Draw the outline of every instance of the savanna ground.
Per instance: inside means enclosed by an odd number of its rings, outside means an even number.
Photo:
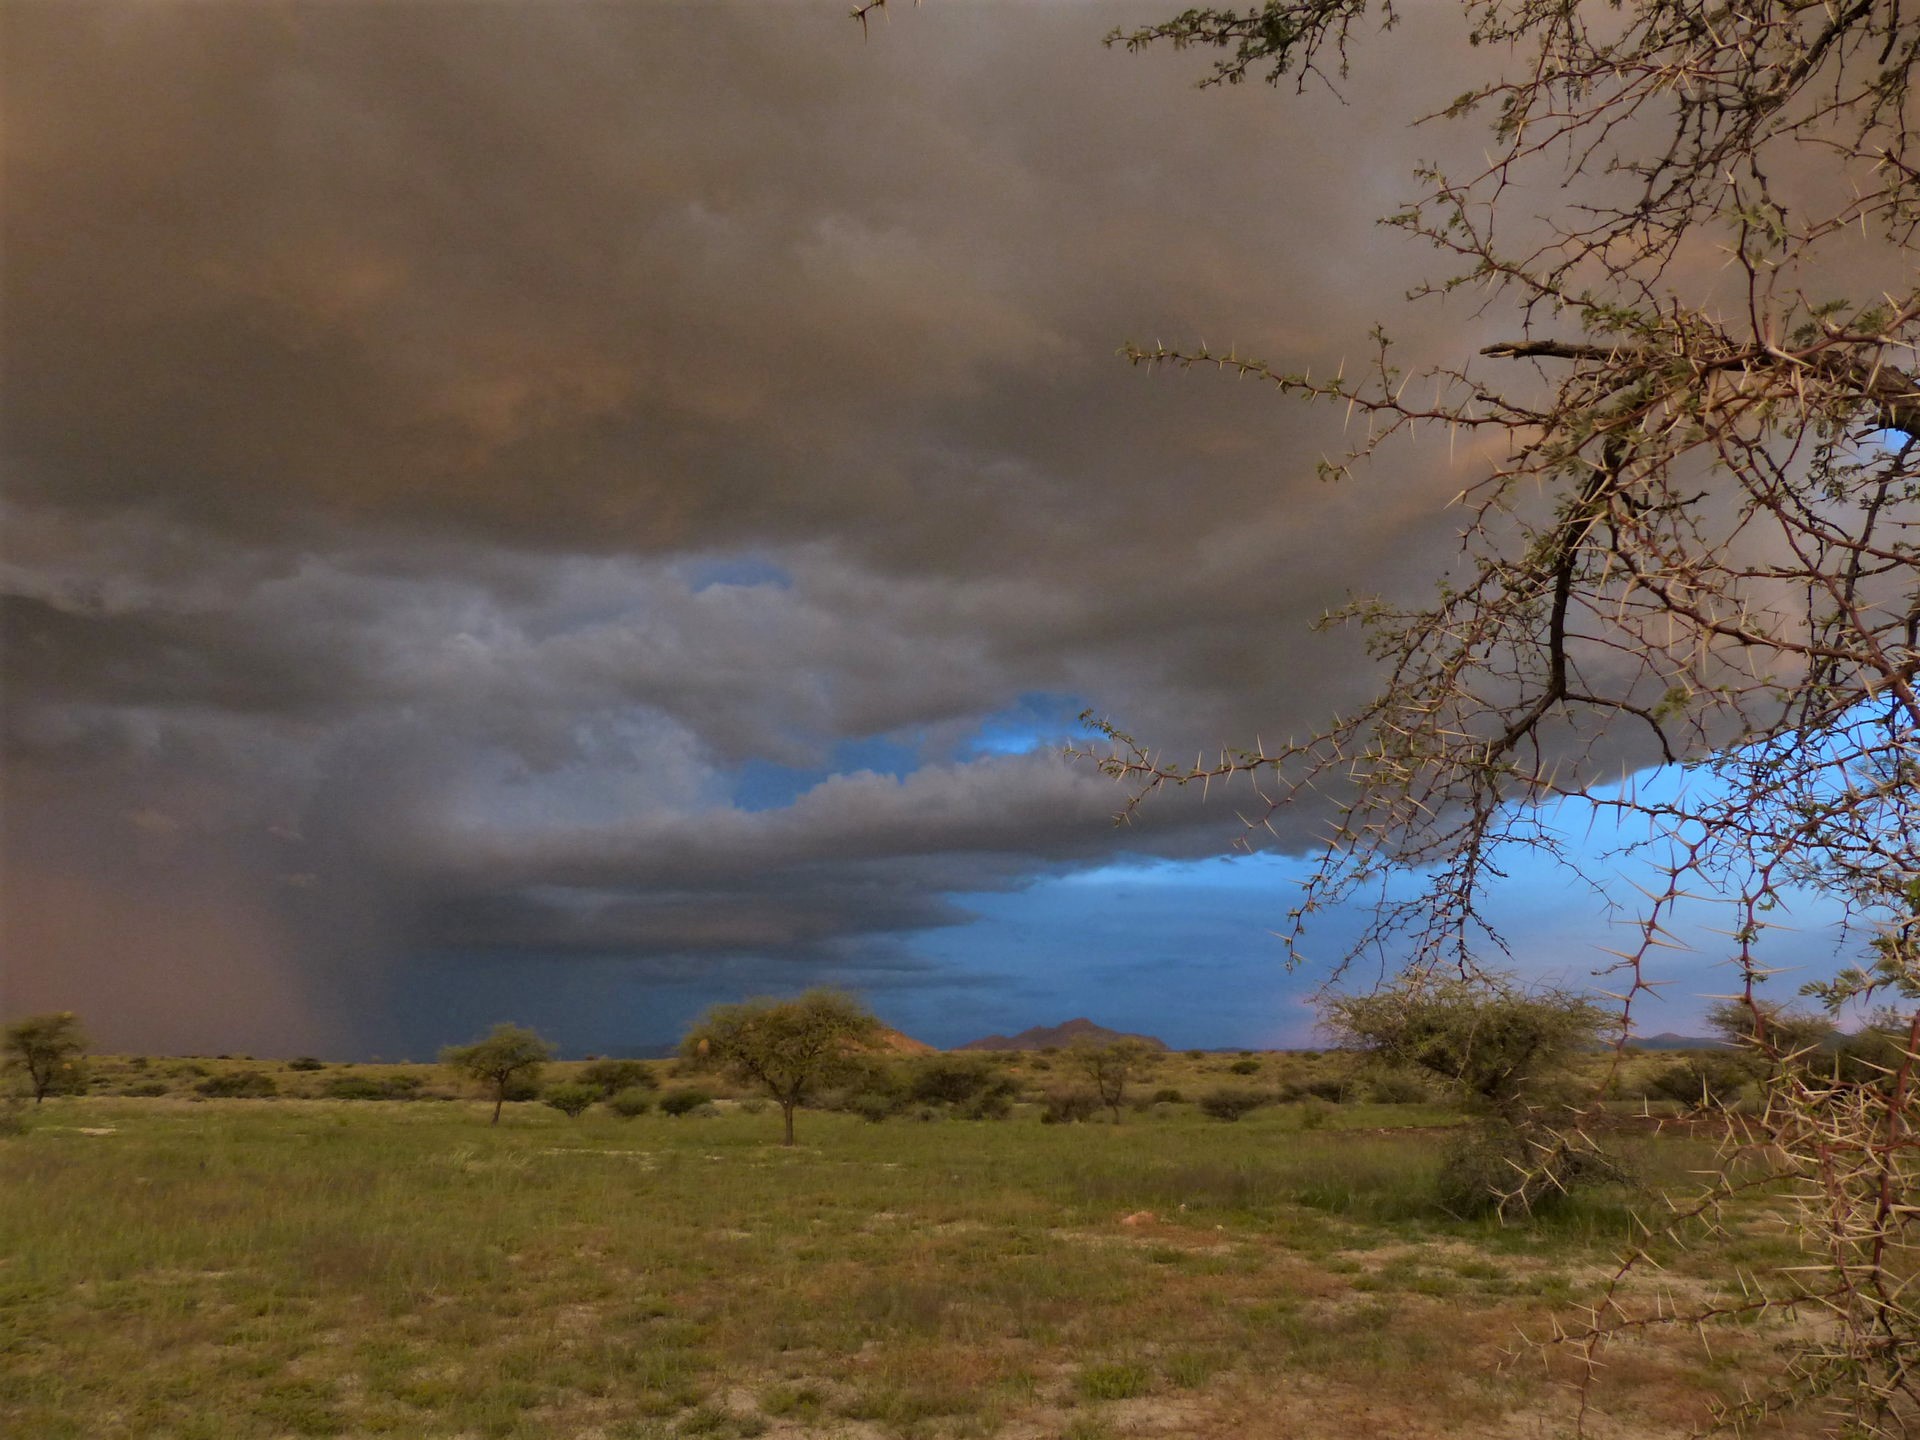
[[[778,1113],[730,1102],[682,1118],[511,1105],[497,1128],[477,1102],[201,1099],[183,1085],[201,1075],[260,1068],[286,1092],[406,1069],[337,1066],[301,1075],[272,1064],[97,1062],[94,1094],[47,1100],[24,1133],[0,1138],[0,1434],[25,1437],[606,1437],[1115,1437],[1552,1436],[1573,1433],[1574,1357],[1523,1343],[1598,1294],[1654,1190],[1683,1184],[1713,1146],[1688,1134],[1621,1133],[1643,1187],[1595,1192],[1525,1227],[1457,1220],[1434,1204],[1433,1177],[1447,1112],[1431,1105],[1287,1103],[1223,1124],[1181,1101],[1128,1112],[1123,1123],[1043,1125],[1027,1105],[1000,1122],[802,1113],[797,1148],[778,1146]],[[1585,1424],[1594,1436],[1676,1435],[1778,1363],[1785,1331],[1769,1320],[1710,1336],[1664,1329],[1610,1348]],[[1728,1248],[1678,1254],[1635,1294],[1651,1310],[1662,1287],[1692,1302],[1736,1289],[1736,1268],[1792,1262],[1760,1204]],[[1173,1057],[1143,1090],[1264,1079],[1233,1057]],[[1296,1061],[1261,1057],[1267,1081]]]

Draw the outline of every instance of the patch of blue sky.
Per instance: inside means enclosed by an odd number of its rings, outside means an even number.
[[[1183,884],[1141,884],[1141,874],[1163,879],[1156,867],[1114,866],[1038,882],[1017,892],[954,897],[978,917],[972,924],[916,936],[913,948],[951,973],[987,969],[1013,978],[996,996],[970,995],[962,1010],[971,1029],[1006,1033],[1084,1015],[1111,1028],[1153,1034],[1175,1046],[1295,1047],[1315,1044],[1310,1000],[1317,978],[1286,970],[1284,946],[1270,932],[1290,893],[1272,868],[1246,878],[1230,867],[1182,866]],[[935,1043],[960,1043],[977,1035],[945,1033],[956,1021],[927,996],[922,1027]]]
[[[988,755],[1022,754],[1061,743],[1066,738],[1093,737],[1095,733],[1077,718],[1087,707],[1084,698],[1057,692],[1033,691],[1020,694],[1014,702],[980,721],[974,734],[957,747],[961,758],[975,758]]]
[[[728,555],[712,555],[692,558],[677,567],[691,591],[697,593],[718,586],[729,586],[745,588],[769,587],[785,590],[793,588],[794,580],[791,572],[765,555],[751,552]]]
[[[1312,863],[1308,856],[1262,852],[1182,860],[1128,858],[1037,882],[1017,892],[954,897],[978,918],[973,924],[916,938],[915,950],[959,970],[990,967],[1017,976],[1019,999],[1000,1028],[1054,1022],[1098,1004],[1100,1023],[1155,1033],[1175,1045],[1301,1046],[1315,1043],[1312,996],[1357,939],[1370,911],[1362,897],[1314,915],[1300,943],[1309,963],[1291,971],[1282,932]],[[1637,918],[1657,877],[1647,861],[1619,853],[1624,842],[1647,833],[1615,827],[1604,815],[1590,830],[1575,806],[1563,811],[1565,861],[1518,845],[1499,857],[1506,877],[1490,887],[1483,912],[1508,943],[1511,954],[1482,957],[1526,981],[1603,992],[1621,989],[1626,978],[1608,970],[1640,941]],[[1673,946],[1650,951],[1643,972],[1658,988],[1635,1003],[1639,1033],[1701,1033],[1707,1006],[1740,985],[1729,935],[1738,918],[1729,902],[1702,893],[1679,902],[1664,926]],[[1782,1001],[1834,966],[1840,909],[1828,896],[1792,891],[1769,917],[1758,953],[1780,976],[1772,989]],[[1716,784],[1709,772],[1648,772],[1631,780],[1643,795]],[[1342,983],[1362,989],[1384,978],[1396,961],[1390,956],[1356,965]],[[1410,873],[1391,882],[1396,897],[1416,894],[1423,878]]]
[[[922,760],[918,748],[886,736],[836,742],[821,766],[795,767],[757,758],[748,760],[736,770],[731,795],[734,806],[747,811],[763,811],[784,808],[832,776],[865,771],[901,779],[918,768]]]

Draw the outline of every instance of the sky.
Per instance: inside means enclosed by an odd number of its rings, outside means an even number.
[[[1463,354],[1504,334],[1503,319],[1464,302],[1402,303],[1434,261],[1376,218],[1412,196],[1416,160],[1479,153],[1477,131],[1408,125],[1458,92],[1474,58],[1426,5],[1363,52],[1343,90],[1197,89],[1198,57],[1102,47],[1105,32],[1172,7],[926,4],[854,26],[842,3],[758,5],[17,0],[0,11],[5,214],[0,220],[0,680],[0,1014],[76,1009],[108,1049],[417,1058],[510,1018],[579,1055],[669,1043],[705,1004],[829,983],[857,990],[888,1022],[941,1046],[1081,1015],[1186,1047],[1312,1044],[1315,968],[1289,972],[1277,938],[1318,832],[1302,810],[1247,856],[1231,795],[1163,797],[1116,827],[1124,793],[1063,753],[1088,709],[1179,756],[1306,732],[1368,691],[1359,638],[1311,622],[1355,594],[1423,595],[1456,549],[1466,450],[1412,448],[1337,487],[1314,467],[1342,446],[1342,419],[1227,380],[1129,367],[1123,343],[1216,344],[1320,373],[1363,357],[1378,319],[1418,358]],[[1594,897],[1522,864],[1494,904],[1524,974],[1581,984],[1617,941]],[[1716,982],[1706,930],[1643,1030],[1688,1029]],[[1310,941],[1331,959],[1356,920],[1333,914]],[[1790,949],[1828,944],[1816,913]]]

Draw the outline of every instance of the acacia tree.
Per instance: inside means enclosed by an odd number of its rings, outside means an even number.
[[[509,1023],[500,1023],[483,1039],[464,1046],[449,1046],[440,1051],[440,1063],[487,1087],[495,1101],[490,1124],[498,1125],[504,1103],[516,1083],[529,1084],[536,1082],[544,1064],[553,1058],[551,1047],[534,1031]]]
[[[56,1012],[26,1017],[6,1026],[0,1037],[0,1055],[5,1069],[25,1072],[37,1106],[47,1095],[57,1090],[77,1088],[83,1078],[81,1064],[88,1042],[75,1012]]]
[[[717,1066],[741,1082],[761,1085],[781,1107],[784,1122],[783,1145],[794,1145],[794,1112],[810,1092],[844,1065],[851,1049],[875,1038],[881,1023],[852,996],[828,988],[815,988],[792,1000],[761,997],[710,1008],[682,1040],[681,1053],[692,1064]]]
[[[1479,956],[1501,946],[1480,905],[1507,849],[1554,853],[1582,808],[1639,826],[1638,852],[1660,874],[1615,970],[1623,1039],[1635,1000],[1653,988],[1674,908],[1693,891],[1725,896],[1738,912],[1729,953],[1755,1045],[1784,1059],[1766,1024],[1760,945],[1773,910],[1809,887],[1841,906],[1865,955],[1810,991],[1835,1009],[1870,997],[1895,1003],[1896,1060],[1884,1085],[1836,1088],[1787,1063],[1770,1066],[1757,1147],[1790,1183],[1814,1266],[1780,1278],[1746,1303],[1821,1311],[1833,1328],[1801,1353],[1777,1389],[1722,1417],[1736,1426],[1792,1401],[1825,1396],[1859,1432],[1904,1433],[1920,1405],[1915,1099],[1920,1082],[1920,573],[1920,392],[1914,377],[1920,310],[1912,247],[1920,197],[1910,91],[1920,20],[1896,1],[1466,0],[1462,28],[1497,72],[1446,109],[1444,118],[1486,117],[1494,144],[1483,170],[1418,172],[1424,196],[1388,221],[1433,243],[1444,261],[1426,296],[1472,287],[1514,328],[1496,343],[1410,374],[1382,329],[1365,372],[1319,379],[1252,356],[1158,346],[1131,351],[1137,364],[1217,368],[1364,416],[1363,434],[1335,477],[1416,431],[1471,435],[1494,460],[1462,490],[1465,574],[1414,609],[1362,601],[1331,618],[1361,622],[1383,681],[1373,701],[1296,744],[1224,752],[1214,764],[1170,765],[1115,728],[1100,763],[1142,798],[1164,785],[1251,779],[1258,825],[1299,798],[1340,795],[1333,833],[1292,920],[1375,892],[1395,870],[1429,880],[1419,896],[1381,894],[1362,945],[1410,955],[1414,972],[1483,976]],[[1392,0],[1268,0],[1246,11],[1200,8],[1109,41],[1217,51],[1205,84],[1334,78],[1367,28],[1394,22]],[[1597,789],[1623,762],[1691,767],[1681,787]],[[1631,1319],[1609,1298],[1583,1343]]]
[[[1155,1056],[1154,1048],[1141,1040],[1126,1038],[1105,1042],[1080,1036],[1067,1049],[1067,1058],[1091,1083],[1100,1100],[1109,1110],[1115,1124],[1120,1124],[1125,1093],[1130,1082],[1145,1076]]]
[[[1610,1020],[1606,1010],[1586,997],[1558,990],[1523,991],[1503,977],[1414,976],[1369,994],[1331,997],[1322,1008],[1326,1026],[1345,1044],[1391,1066],[1420,1070],[1444,1083],[1466,1106],[1477,1122],[1449,1138],[1441,1179],[1442,1199],[1458,1213],[1496,1212],[1503,1220],[1527,1214],[1585,1182],[1619,1178],[1619,1168],[1575,1125],[1566,1124],[1573,1067],[1590,1053]]]
[[[1920,1077],[1920,618],[1917,332],[1920,304],[1912,253],[1920,185],[1910,117],[1920,18],[1894,0],[1462,0],[1463,35],[1496,70],[1435,118],[1487,117],[1494,141],[1482,170],[1418,172],[1424,197],[1387,220],[1432,242],[1447,263],[1424,296],[1475,286],[1514,327],[1508,338],[1429,368],[1414,387],[1382,329],[1366,374],[1316,379],[1255,357],[1159,346],[1131,349],[1136,364],[1216,367],[1365,417],[1365,435],[1332,476],[1419,429],[1476,435],[1497,459],[1465,488],[1467,575],[1419,609],[1363,601],[1329,617],[1362,622],[1384,680],[1373,701],[1295,745],[1224,752],[1215,764],[1170,765],[1114,727],[1100,764],[1143,797],[1164,785],[1252,778],[1258,825],[1301,796],[1344,797],[1293,924],[1411,869],[1431,882],[1413,899],[1383,893],[1358,949],[1394,947],[1414,973],[1483,977],[1478,954],[1503,948],[1479,906],[1508,846],[1562,853],[1554,820],[1585,808],[1646,824],[1638,850],[1664,878],[1632,917],[1639,937],[1618,955],[1619,1037],[1624,1042],[1675,908],[1694,888],[1727,897],[1739,913],[1729,954],[1757,1048],[1785,1060],[1766,1023],[1758,946],[1772,911],[1798,887],[1837,901],[1865,960],[1807,988],[1830,1007],[1881,1000],[1882,1083],[1847,1091],[1811,1084],[1804,1068],[1774,1063],[1757,1146],[1792,1184],[1815,1270],[1750,1302],[1823,1311],[1839,1339],[1805,1348],[1778,1388],[1721,1417],[1736,1427],[1801,1398],[1834,1397],[1843,1427],[1902,1434],[1920,1406],[1920,1310],[1907,1283],[1920,1266],[1914,1112]],[[1219,52],[1202,85],[1344,76],[1348,44],[1397,20],[1393,0],[1269,0],[1246,10],[1201,7],[1108,41]],[[1695,766],[1697,782],[1677,791],[1597,790],[1601,758]],[[1609,1299],[1586,1342],[1626,1319]]]

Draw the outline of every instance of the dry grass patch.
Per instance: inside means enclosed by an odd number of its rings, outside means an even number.
[[[765,1116],[625,1119],[511,1107],[496,1131],[461,1104],[183,1100],[50,1100],[48,1125],[0,1142],[0,1432],[63,1440],[278,1440],[305,1433],[473,1440],[768,1434],[800,1440],[1056,1440],[1063,1435],[1327,1434],[1370,1416],[1409,1435],[1497,1435],[1523,1417],[1552,1428],[1568,1412],[1538,1360],[1472,1381],[1520,1327],[1543,1330],[1561,1294],[1584,1293],[1628,1233],[1624,1206],[1608,1201],[1520,1235],[1455,1223],[1421,1197],[1432,1140],[1419,1134],[1302,1133],[1281,1113],[1223,1126],[1192,1115],[1117,1127],[955,1123],[874,1126],[836,1114],[806,1117],[814,1148],[781,1153]],[[1602,1408],[1611,1417],[1693,1414],[1735,1385],[1740,1364],[1768,1362],[1770,1339],[1757,1329],[1731,1334],[1721,1361],[1666,1335],[1607,1377]]]

